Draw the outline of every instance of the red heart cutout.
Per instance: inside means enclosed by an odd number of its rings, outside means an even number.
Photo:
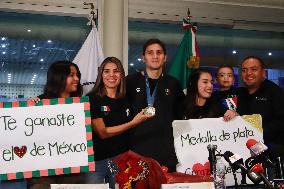
[[[210,176],[210,164],[211,163],[207,162],[203,165],[200,163],[195,163],[192,167],[192,169],[195,174],[195,175],[202,176]]]
[[[27,150],[27,147],[25,146],[20,147],[20,148],[16,146],[15,148],[14,146],[14,152],[18,157],[22,158],[25,154]]]

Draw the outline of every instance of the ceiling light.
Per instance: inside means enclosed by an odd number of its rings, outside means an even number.
[[[46,42],[50,43],[53,41],[49,40]]]
[[[35,43],[33,46],[34,47],[36,47]]]
[[[272,53],[270,52],[267,54],[270,56],[272,56]]]
[[[4,50],[2,53],[3,55],[7,53],[5,52]]]
[[[31,32],[30,28],[29,30],[28,28],[27,32]]]
[[[143,60],[140,58],[137,59],[139,62]]]
[[[237,54],[237,52],[238,51],[234,50],[233,49],[232,54]]]
[[[2,44],[1,47],[4,48],[7,46],[4,44]]]
[[[4,37],[2,37],[1,40],[3,41],[7,38]]]
[[[132,63],[128,64],[131,66],[134,66],[134,64]]]
[[[41,62],[45,61],[43,60],[45,59],[40,59]]]

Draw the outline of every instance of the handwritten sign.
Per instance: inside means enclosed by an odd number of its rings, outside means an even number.
[[[217,145],[217,153],[222,154],[226,151],[230,151],[238,154],[245,160],[251,156],[249,151],[246,147],[246,143],[248,139],[263,140],[263,134],[261,126],[261,117],[257,115],[258,116],[246,117],[246,120],[239,116],[230,121],[226,122],[221,118],[191,119],[193,120],[175,120],[173,123],[174,139],[176,155],[177,155],[179,163],[177,167],[177,171],[189,174],[198,175],[210,175],[210,165],[208,159],[208,152],[207,148],[208,144],[212,144]],[[223,160],[226,167],[226,182],[228,186],[234,185],[234,181],[232,171],[228,163]],[[238,183],[240,183],[241,179],[240,169],[237,172]],[[251,182],[247,179],[248,183],[252,183]]]
[[[94,156],[92,142],[92,134],[89,103],[87,97],[82,98],[50,99],[45,99],[36,104],[32,102],[8,102],[0,103],[0,180],[7,180],[65,174],[94,171]]]

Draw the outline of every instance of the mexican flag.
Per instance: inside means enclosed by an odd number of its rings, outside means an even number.
[[[173,76],[177,78],[184,90],[187,86],[187,81],[189,76],[193,69],[195,69],[199,67],[199,61],[200,61],[196,38],[197,27],[192,25],[193,24],[189,23],[189,19],[183,19],[183,28],[185,32],[184,36],[179,46],[175,56],[171,62],[170,65],[168,74]]]

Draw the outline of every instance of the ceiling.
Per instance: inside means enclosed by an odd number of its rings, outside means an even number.
[[[212,24],[225,25],[237,29],[257,26],[257,29],[268,31],[284,31],[284,0],[129,0],[129,17],[132,19],[154,20],[175,22],[180,21],[183,16],[187,14],[187,8],[191,10],[192,21],[205,24]],[[76,16],[87,16],[89,6],[85,6],[84,2],[88,3],[93,2],[95,7],[97,7],[99,1],[104,1],[102,0],[32,0],[0,0],[0,9],[7,11],[18,11],[23,12],[55,15]]]
[[[236,67],[239,59],[231,55],[233,49],[245,52],[249,50],[260,56],[267,53],[267,50],[273,50],[274,56],[267,59],[271,68],[277,68],[284,69],[284,0],[186,0],[129,0],[129,42],[130,46],[129,63],[136,63],[141,50],[140,47],[142,42],[151,37],[158,37],[169,45],[169,49],[175,49],[181,40],[183,32],[180,28],[180,21],[186,14],[189,7],[192,21],[199,24],[198,41],[203,48],[201,54],[205,65],[214,66],[230,61]],[[6,54],[0,54],[0,83],[7,83],[7,73],[13,73],[12,83],[29,85],[35,73],[37,78],[35,84],[42,85],[45,81],[45,74],[50,62],[61,59],[73,59],[90,29],[86,24],[90,6],[85,6],[83,2],[93,2],[96,8],[98,1],[82,0],[0,0],[0,36],[9,37],[4,40],[0,39],[0,49]],[[47,39],[53,39],[49,43]],[[32,32],[27,32],[28,28]]]

